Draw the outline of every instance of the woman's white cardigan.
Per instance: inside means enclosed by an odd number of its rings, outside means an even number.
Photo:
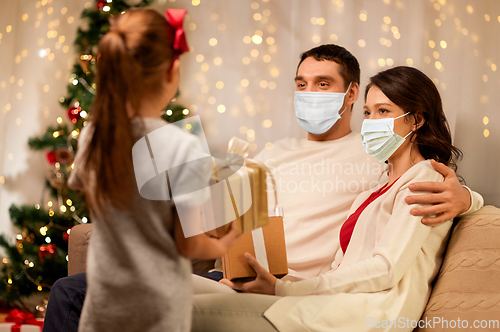
[[[443,181],[443,176],[433,169],[429,161],[422,161],[411,168],[395,182],[389,190],[370,204],[360,215],[345,255],[339,248],[332,266],[332,270],[315,278],[294,282],[278,280],[275,288],[277,296],[285,296],[272,305],[265,313],[265,317],[271,321],[280,331],[384,331],[394,329],[400,331],[411,331],[423,313],[431,291],[431,284],[439,270],[452,223],[451,219],[434,227],[422,225],[420,217],[412,216],[409,211],[417,206],[405,203],[405,197],[411,194],[408,185],[413,182],[430,181]],[[351,214],[367,199],[371,192],[363,192],[357,198],[351,208]]]

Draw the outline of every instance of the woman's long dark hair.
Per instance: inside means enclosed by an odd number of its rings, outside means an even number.
[[[444,114],[440,95],[434,83],[423,73],[417,69],[405,66],[399,66],[381,72],[370,78],[370,81],[365,90],[365,101],[369,90],[372,86],[376,86],[394,103],[406,112],[410,112],[409,116],[413,116],[416,125],[419,123],[419,119],[423,119],[424,123],[411,135],[411,140],[425,159],[433,159],[446,165],[456,170],[457,168],[456,162],[461,159],[462,153],[459,149],[452,145],[451,135],[448,123]]]

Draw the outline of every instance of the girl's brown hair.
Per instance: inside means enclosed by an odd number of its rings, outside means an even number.
[[[417,69],[411,67],[399,66],[381,72],[370,78],[370,81],[365,90],[365,101],[369,90],[372,86],[376,86],[394,103],[406,112],[413,117],[415,125],[419,123],[419,119],[423,119],[424,123],[411,135],[411,140],[417,147],[421,155],[426,159],[433,159],[457,170],[456,162],[462,157],[462,153],[459,149],[452,145],[452,141],[448,123],[443,110],[442,103],[439,92],[433,82],[423,73]]]
[[[84,158],[85,169],[95,173],[95,185],[92,190],[94,197],[86,197],[91,207],[99,214],[107,203],[124,210],[130,209],[131,199],[135,184],[132,159],[132,147],[135,142],[129,117],[137,115],[143,98],[156,97],[162,90],[162,84],[166,71],[172,64],[174,53],[173,46],[174,32],[163,16],[152,9],[134,9],[110,19],[110,31],[99,41],[99,54],[97,62],[97,92],[92,112],[91,121],[94,131],[89,148]]]

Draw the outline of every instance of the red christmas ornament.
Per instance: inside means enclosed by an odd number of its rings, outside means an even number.
[[[69,234],[68,231],[70,231],[71,227],[67,229],[67,231],[63,233],[63,237],[64,241],[65,241],[67,242],[69,238]]]
[[[56,151],[56,161],[63,165],[70,164],[73,160],[73,155],[68,148],[62,148]]]
[[[54,244],[44,244],[40,246],[39,251],[39,257],[41,262],[45,262],[45,258],[50,258],[54,256],[56,252],[56,245]]]
[[[80,119],[80,115],[81,107],[77,107],[71,106],[67,109],[67,114],[68,118],[73,122],[71,123],[75,123]]]
[[[56,161],[56,151],[48,151],[47,153],[46,151],[46,156],[47,160],[49,163],[49,164],[53,165]]]
[[[106,1],[104,0],[98,0],[96,3],[96,10],[102,10],[102,8],[106,5]]]

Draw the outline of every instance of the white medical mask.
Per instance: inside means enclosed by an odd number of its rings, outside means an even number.
[[[322,134],[328,131],[340,118],[347,107],[339,114],[339,112],[344,102],[345,95],[349,90],[352,83],[350,83],[346,93],[321,92],[299,91],[295,91],[294,98],[294,104],[297,120],[300,126],[309,133],[316,134]]]
[[[373,119],[365,119],[362,124],[361,135],[362,141],[366,152],[375,158],[380,162],[384,162],[388,160],[397,149],[403,144],[405,140],[413,131],[411,131],[404,138],[394,133],[394,120],[405,116],[410,113],[408,111],[407,113],[395,118]]]

